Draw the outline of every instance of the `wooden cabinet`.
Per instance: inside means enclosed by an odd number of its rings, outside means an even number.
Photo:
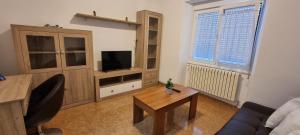
[[[153,85],[158,83],[159,72],[160,54],[161,43],[162,25],[162,14],[149,11],[145,10],[137,12],[137,23],[139,23],[142,25],[137,28],[137,37],[136,58],[136,67],[142,67],[143,69],[143,86],[145,87]]]
[[[64,107],[67,107],[93,101],[95,99],[93,87],[93,67],[92,44],[92,35],[90,31],[56,28],[40,27],[16,25],[12,25],[13,36],[20,70],[23,73],[31,73],[33,76],[32,88],[36,87],[49,78],[56,74],[65,74],[65,92]]]

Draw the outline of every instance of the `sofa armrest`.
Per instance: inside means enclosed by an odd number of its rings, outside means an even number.
[[[270,115],[275,111],[275,109],[264,106],[251,102],[247,102],[243,104],[242,107],[243,108],[247,108],[258,112],[269,116]]]

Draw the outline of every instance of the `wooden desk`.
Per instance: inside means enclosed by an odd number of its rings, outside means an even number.
[[[179,93],[174,91],[172,95],[169,95],[165,90],[165,88],[146,90],[138,93],[133,96],[133,122],[134,124],[139,122],[143,120],[144,115],[143,112],[144,110],[154,117],[153,135],[163,135],[164,133],[165,119],[165,113],[187,102],[190,102],[189,116],[188,120],[195,118],[196,112],[197,103],[198,91],[188,88],[181,86],[177,85],[176,84],[175,89],[182,91]]]
[[[33,76],[29,74],[26,74],[22,75],[6,76],[6,80],[4,81],[0,81],[0,134],[3,135],[26,135],[26,131],[23,116],[25,116],[27,111],[29,99],[30,99],[30,92],[31,94],[30,88],[32,77]]]

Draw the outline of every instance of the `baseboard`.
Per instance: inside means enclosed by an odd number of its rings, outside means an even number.
[[[77,106],[89,103],[95,102],[95,100],[85,100],[87,101],[83,101],[75,103],[62,106],[61,110],[63,110],[71,108]]]

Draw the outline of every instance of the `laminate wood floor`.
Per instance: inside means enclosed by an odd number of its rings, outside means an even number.
[[[132,94],[113,97],[97,103],[91,103],[60,111],[52,120],[45,125],[46,128],[56,127],[62,129],[64,135],[152,135],[153,120],[151,116],[146,115],[145,119],[141,122],[135,125],[132,124],[132,115],[133,103]],[[211,135],[217,132],[234,114],[238,109],[232,106],[208,97],[201,94],[198,99],[197,113],[195,119],[191,121],[188,120],[189,103],[183,105],[170,112],[167,117],[166,134],[169,135]],[[158,85],[142,90],[149,90],[163,87],[162,85]]]

